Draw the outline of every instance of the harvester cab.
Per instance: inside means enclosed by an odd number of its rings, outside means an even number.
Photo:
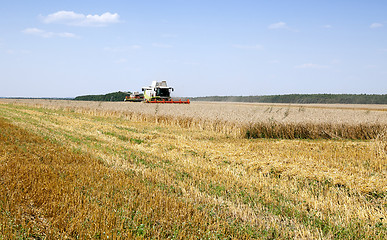
[[[189,104],[189,100],[185,101],[181,101],[181,100],[177,101],[173,101],[170,96],[172,91],[174,91],[175,90],[171,87],[167,87],[167,82],[164,80],[160,82],[154,81],[153,81],[151,86],[147,87],[143,87],[142,90],[144,93],[144,98],[145,102],[150,103],[184,103]]]
[[[142,90],[144,92],[144,96],[145,100],[151,101],[156,100],[163,100],[168,101],[171,99],[170,95],[173,90],[173,88],[172,87],[168,87],[166,81],[164,80],[160,82],[154,81],[153,81],[151,86],[147,87],[143,87]]]

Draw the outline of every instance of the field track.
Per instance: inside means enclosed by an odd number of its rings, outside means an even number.
[[[2,99],[0,106],[0,238],[77,238],[108,239],[143,238],[266,239],[385,239],[387,235],[387,134],[381,131],[371,140],[315,139],[249,139],[236,135],[237,121],[231,121],[231,125],[216,125],[216,119],[206,122],[185,123],[181,120],[191,117],[178,106],[172,106],[180,118],[169,122],[165,116],[166,106],[123,104],[48,101],[11,103]],[[284,119],[288,106],[261,106],[256,108],[255,117],[267,114],[284,123],[289,123],[296,116],[309,116],[308,122],[317,124],[328,123],[327,113],[339,115],[330,121],[344,120],[349,124],[351,115],[354,125],[369,123],[386,126],[385,110],[343,109],[328,109],[318,118],[307,115],[309,109],[292,106]],[[139,108],[135,112],[124,108]],[[343,110],[348,116],[341,116]],[[217,108],[229,109],[221,105]],[[192,110],[197,111],[194,103]],[[203,105],[197,105],[204,111]]]

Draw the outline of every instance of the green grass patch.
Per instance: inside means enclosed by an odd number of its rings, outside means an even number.
[[[130,142],[137,144],[140,144],[144,142],[144,140],[134,138],[130,138]]]

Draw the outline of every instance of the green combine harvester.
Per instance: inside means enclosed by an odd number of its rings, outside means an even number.
[[[186,101],[182,101],[181,99],[177,101],[173,100],[170,96],[171,92],[175,90],[171,87],[167,87],[167,82],[164,80],[160,82],[154,81],[153,81],[151,86],[142,88],[144,98],[144,102],[149,103],[168,103],[185,104],[189,104],[190,102],[188,98]]]

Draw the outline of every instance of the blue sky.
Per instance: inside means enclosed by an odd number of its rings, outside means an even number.
[[[26,1],[1,1],[0,16],[0,97],[74,97],[79,95],[104,93],[129,90],[136,91],[156,80],[167,80],[175,89],[175,96],[240,95],[257,95],[307,93],[354,93],[387,94],[387,1],[303,1],[195,0],[89,1]]]

